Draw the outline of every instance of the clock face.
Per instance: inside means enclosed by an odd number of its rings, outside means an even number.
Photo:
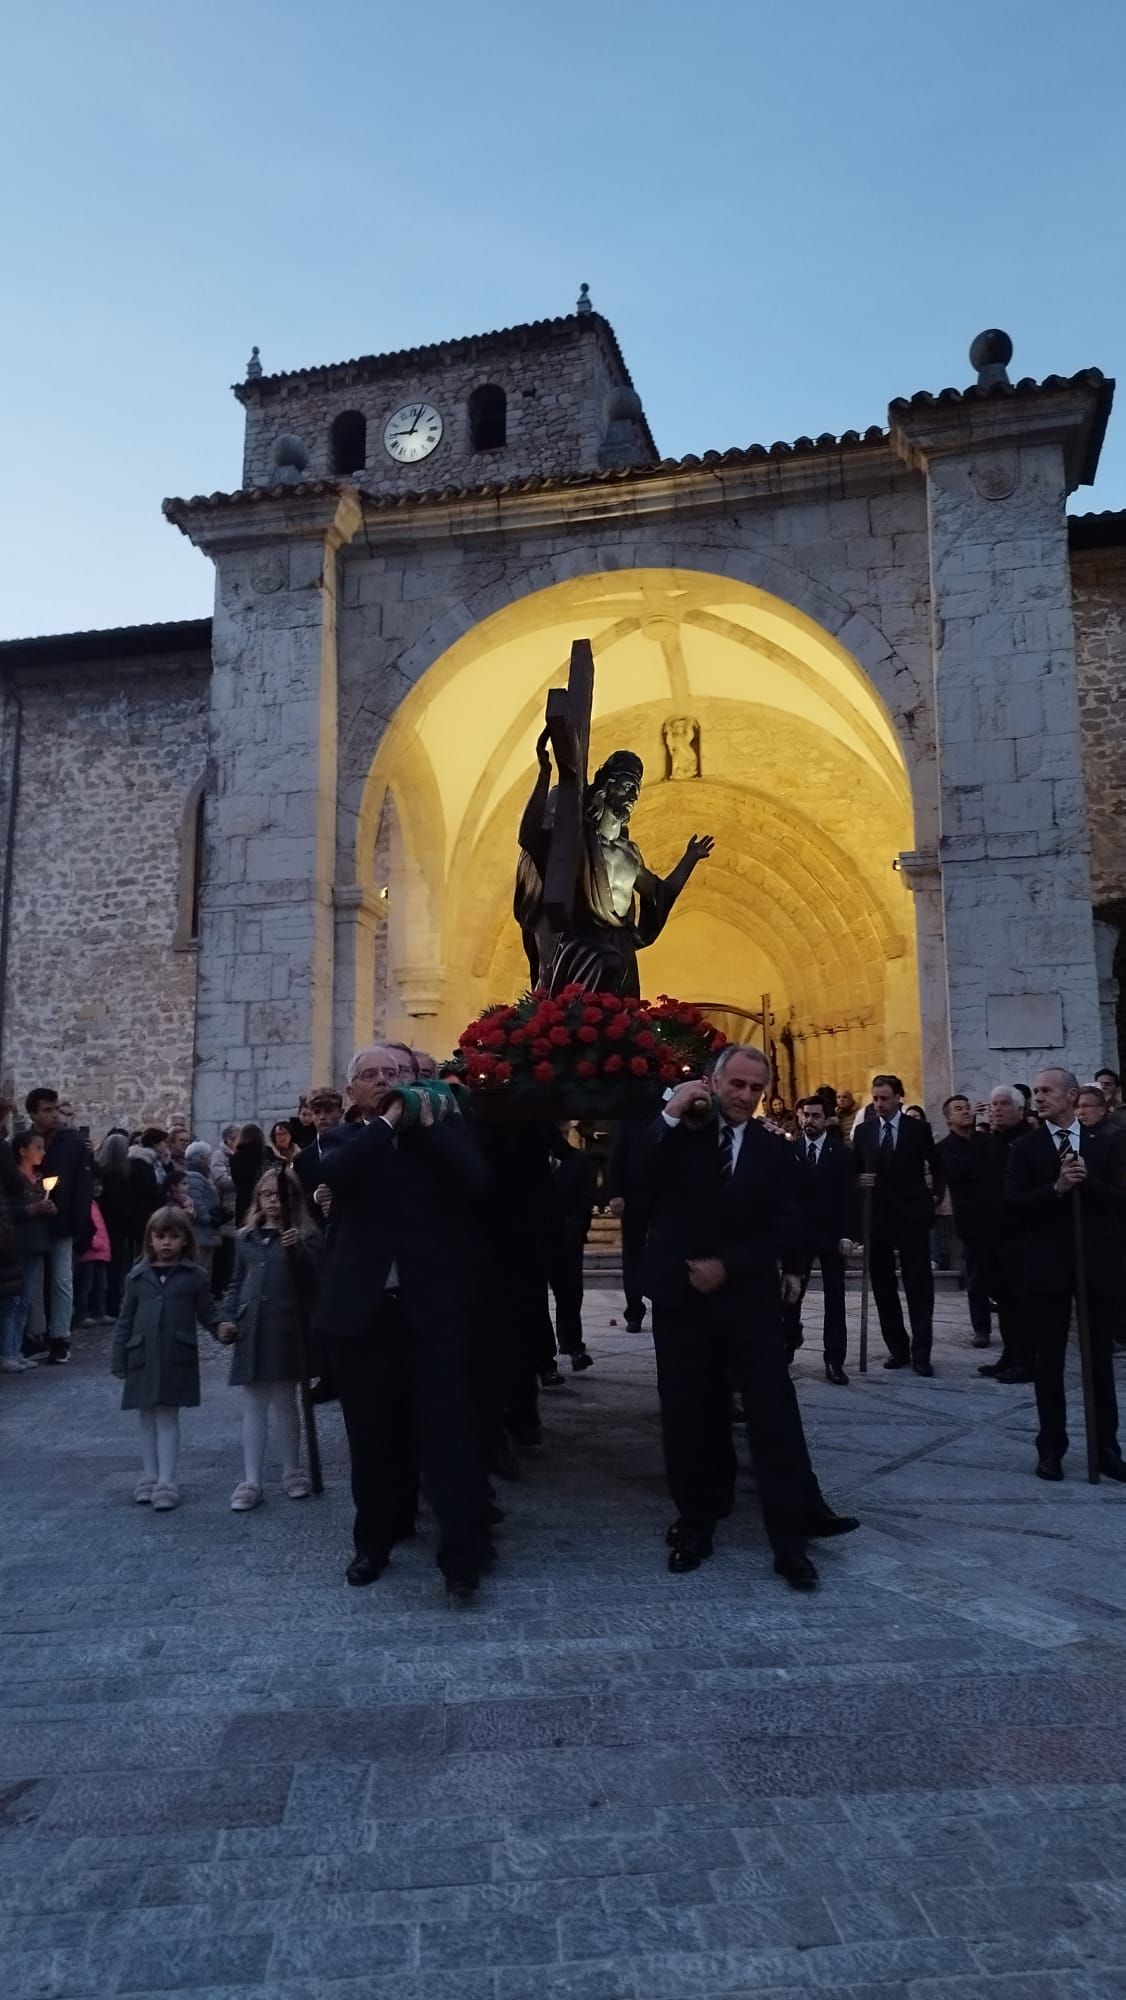
[[[443,420],[436,408],[426,402],[417,402],[402,407],[394,412],[386,423],[383,436],[385,449],[395,461],[406,464],[418,462],[431,454],[442,440]]]

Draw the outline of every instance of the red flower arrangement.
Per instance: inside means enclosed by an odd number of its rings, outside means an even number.
[[[459,1039],[459,1061],[470,1089],[545,1115],[616,1115],[651,1102],[661,1088],[698,1072],[726,1040],[696,1007],[663,995],[651,1002],[570,986],[554,997],[532,992],[514,1004],[491,1007],[465,1029]]]

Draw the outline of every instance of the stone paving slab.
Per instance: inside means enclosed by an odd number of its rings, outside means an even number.
[[[177,1995],[205,2000],[816,2000],[1126,2000],[1126,1492],[1087,1485],[1074,1450],[1062,1488],[1033,1479],[1031,1397],[978,1379],[958,1297],[941,1298],[934,1382],[874,1370],[842,1391],[823,1382],[813,1301],[796,1375],[814,1457],[832,1500],[863,1515],[864,1532],[821,1551],[822,1591],[801,1600],[774,1579],[750,1490],[700,1573],[672,1579],[664,1566],[665,1501],[649,1341],[623,1330],[620,1295],[599,1291],[588,1303],[595,1369],[543,1400],[549,1441],[504,1493],[503,1561],[471,1611],[446,1608],[425,1533],[370,1592],[343,1586],[349,1510],[339,1412],[321,1412],[329,1491],[321,1502],[287,1503],[272,1476],[265,1508],[232,1517],[239,1411],[219,1354],[205,1356],[203,1408],[184,1417],[183,1508],[163,1518],[131,1505],[135,1441],[97,1337],[78,1342],[71,1369],[0,1381],[0,1663],[6,1692],[0,1742],[0,1993],[8,2000]]]

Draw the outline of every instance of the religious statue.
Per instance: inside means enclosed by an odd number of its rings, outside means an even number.
[[[669,761],[668,776],[672,781],[694,779],[700,776],[699,724],[694,717],[672,717],[665,723],[663,733]]]
[[[711,835],[692,836],[677,866],[663,879],[651,872],[629,834],[629,821],[640,794],[643,761],[628,749],[615,751],[588,782],[587,761],[593,686],[593,659],[588,641],[578,641],[573,648],[568,689],[549,693],[545,728],[537,742],[538,776],[521,821],[514,913],[521,928],[533,986],[554,993],[569,985],[636,996],[640,991],[636,952],[656,939],[696,865],[714,850]],[[552,752],[559,781],[552,787]]]

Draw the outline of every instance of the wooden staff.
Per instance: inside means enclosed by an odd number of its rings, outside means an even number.
[[[859,1372],[865,1375],[868,1371],[868,1327],[870,1296],[870,1260],[872,1204],[872,1189],[867,1187],[862,1190],[862,1290],[859,1347]]]
[[[286,1248],[286,1256],[296,1305],[299,1343],[300,1390],[311,1490],[318,1497],[324,1493],[324,1482],[310,1378],[310,1349],[306,1279],[300,1244]],[[296,1225],[293,1217],[292,1194],[288,1169],[280,1165],[276,1174],[282,1230],[287,1232]]]
[[[1080,1184],[1073,1189],[1071,1197],[1074,1238],[1074,1286],[1083,1396],[1088,1481],[1093,1484],[1099,1483],[1100,1475],[1092,1343],[1090,1326],[1083,1217],[1082,1188]]]

